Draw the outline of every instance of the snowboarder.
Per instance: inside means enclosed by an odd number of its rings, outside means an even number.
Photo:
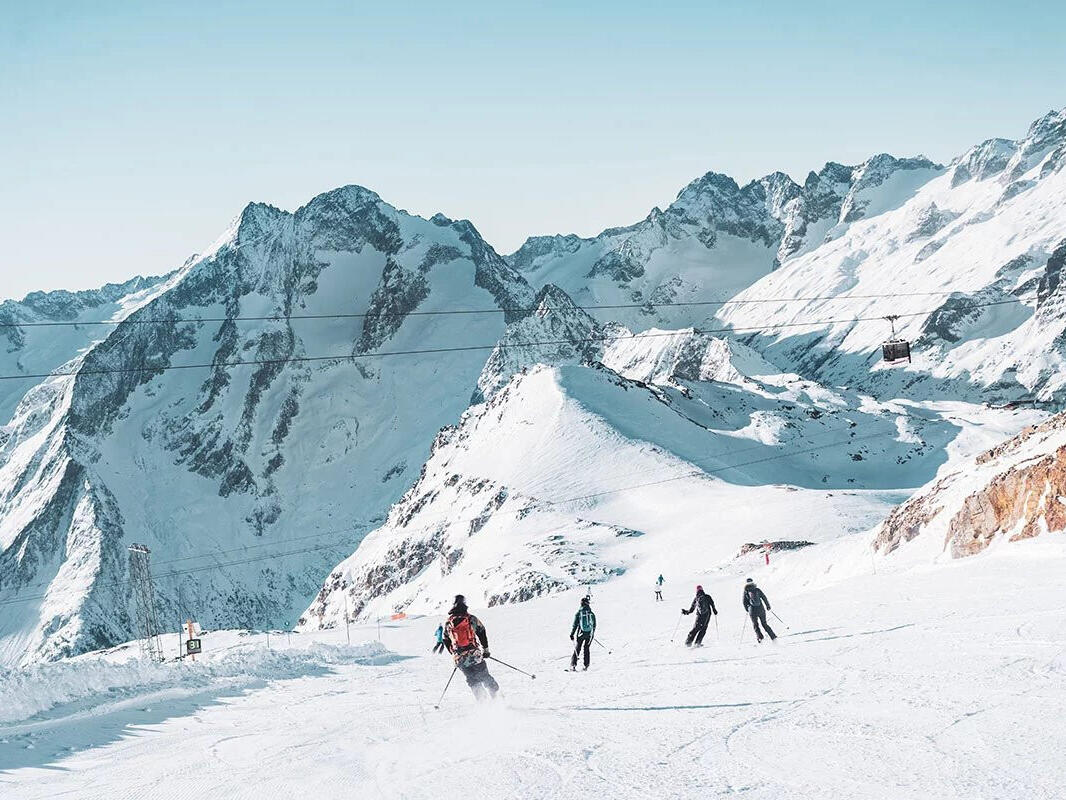
[[[766,613],[771,607],[765,593],[754,583],[753,579],[747,578],[743,594],[743,601],[744,609],[750,616],[758,642],[763,642],[763,633],[760,629],[760,624],[767,635],[773,640],[777,638],[774,632],[767,623]]]
[[[467,682],[477,699],[483,699],[486,692],[494,698],[499,689],[498,684],[488,671],[486,659],[490,657],[487,633],[481,621],[469,613],[464,596],[457,595],[444,628],[443,639],[446,648],[452,655],[457,668],[462,671]]]
[[[576,645],[571,660],[571,670],[575,670],[579,655],[584,649],[583,660],[584,670],[588,669],[590,662],[590,646],[595,633],[596,623],[596,617],[590,606],[590,597],[582,598],[580,608],[575,614],[570,635],[571,642],[575,640],[576,633]]]
[[[693,627],[687,636],[685,643],[687,647],[695,646],[702,647],[703,640],[712,614],[717,615],[716,607],[710,595],[705,593],[702,586],[698,585],[696,589],[696,594],[692,603],[688,609],[682,609],[682,614],[687,615],[695,611],[697,616]]]
[[[664,578],[661,573],[655,583],[655,597],[656,601],[663,601],[662,592],[662,586],[664,582]]]
[[[435,644],[433,648],[433,653],[441,653],[445,651],[444,634],[444,626],[439,624],[435,632]]]

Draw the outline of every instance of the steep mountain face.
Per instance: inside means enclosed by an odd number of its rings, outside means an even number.
[[[829,162],[819,173],[811,172],[802,187],[783,173],[775,173],[741,186],[728,176],[712,172],[686,186],[665,212],[655,208],[646,219],[630,227],[610,229],[589,240],[574,236],[532,237],[507,260],[537,285],[552,282],[566,290],[579,304],[632,304],[639,308],[612,310],[611,317],[641,330],[654,324],[685,325],[706,317],[705,309],[658,309],[653,304],[730,297],[776,269],[782,262],[842,234],[852,223],[893,207],[945,169],[923,158],[897,159],[882,153],[853,168]]]
[[[1066,113],[1063,109],[1034,122],[1024,140],[989,140],[956,159],[946,172],[901,195],[890,209],[867,206],[866,215],[816,249],[796,256],[720,311],[716,323],[727,323],[770,360],[818,381],[861,387],[878,396],[981,398],[1003,402],[1030,395],[1061,402],[1066,388],[1066,317],[1059,278],[1066,255]],[[896,330],[914,343],[914,363],[896,371],[878,365],[880,343],[890,337],[889,314],[900,315]],[[766,300],[790,296],[800,300]]]
[[[971,462],[946,474],[893,512],[877,532],[874,547],[883,552],[892,552],[916,539],[923,543],[923,550],[946,553],[955,558],[972,555],[982,551],[999,540],[1014,541],[1066,530],[1066,414],[1059,414],[1044,423],[1029,428],[1002,444],[983,453]]]
[[[0,659],[11,661],[58,656],[127,639],[134,633],[126,550],[131,541],[149,544],[156,569],[161,619],[171,622],[192,615],[209,625],[287,624],[304,608],[328,570],[404,494],[441,426],[454,422],[468,405],[489,352],[510,321],[518,324],[536,294],[482,239],[468,222],[412,217],[389,206],[367,189],[349,187],[319,196],[293,214],[257,203],[247,207],[228,233],[207,254],[189,263],[118,325],[67,365],[75,377],[47,379],[22,397],[0,441],[0,600],[15,599],[0,621]],[[482,349],[418,356],[376,357],[381,352],[414,350],[438,343]],[[439,316],[411,313],[456,308],[497,310],[493,313]],[[99,304],[85,303],[83,313],[104,313]],[[11,337],[37,335],[15,327]],[[171,569],[196,573],[165,577]],[[338,313],[342,318],[299,319]]]

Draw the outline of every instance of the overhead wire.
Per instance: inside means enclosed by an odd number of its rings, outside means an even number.
[[[677,336],[689,329],[597,336],[579,339],[567,338],[537,341],[515,342],[500,341],[490,344],[456,346],[314,356],[294,356],[272,359],[246,359],[138,367],[76,369],[64,372],[11,375],[0,375],[0,380],[19,380],[98,375],[154,373],[194,369],[211,369],[223,367],[275,365],[293,363],[310,363],[418,355],[437,355],[447,353],[471,352],[574,344],[583,344]],[[796,321],[755,326],[734,326],[718,328],[691,327],[691,332],[704,335],[767,332],[802,327],[818,327],[886,320],[886,314],[825,320]],[[1013,298],[1006,300],[989,301],[956,307],[952,310],[959,311],[1021,303],[1030,298]],[[937,309],[912,312],[895,312],[891,315],[898,318],[926,316],[936,313]]]
[[[421,316],[483,315],[496,314],[527,314],[539,311],[568,311],[576,309],[587,312],[610,310],[771,304],[776,303],[834,301],[864,299],[888,299],[910,297],[944,296],[957,293],[956,288],[923,292],[898,292],[874,294],[848,294],[778,297],[774,298],[735,298],[686,301],[646,301],[641,303],[576,305],[563,307],[542,306],[500,307],[481,309],[453,309],[365,312],[342,312],[310,314],[234,315],[207,317],[172,317],[142,319],[131,317],[107,320],[50,320],[11,322],[0,322],[0,329],[20,327],[74,327],[96,325],[102,326],[207,323],[343,319],[386,318]]]

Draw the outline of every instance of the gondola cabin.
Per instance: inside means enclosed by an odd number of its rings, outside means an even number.
[[[895,322],[899,319],[899,315],[889,315],[884,318],[890,323],[892,335],[890,339],[882,344],[882,355],[884,363],[888,365],[896,365],[904,362],[911,363],[911,357],[910,342],[896,336],[895,326]]]
[[[894,339],[883,343],[882,348],[883,361],[889,365],[896,365],[904,362],[911,363],[911,358],[910,343],[902,339]]]

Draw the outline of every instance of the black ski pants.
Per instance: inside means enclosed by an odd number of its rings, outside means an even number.
[[[694,644],[698,645],[702,644],[705,635],[710,621],[710,614],[703,616],[697,616],[693,627],[686,638],[686,646],[690,646]]]
[[[586,669],[590,663],[590,648],[592,637],[592,633],[579,633],[576,638],[576,645],[571,660],[571,668],[576,668],[579,656],[583,648],[583,664]]]
[[[460,665],[459,667],[475,696],[480,699],[486,690],[493,698],[499,689],[498,684],[488,671],[486,662],[482,660],[476,664],[469,666]]]
[[[767,622],[766,615],[766,609],[762,607],[757,608],[752,607],[749,612],[758,642],[763,640],[763,633],[760,629],[760,624],[767,635],[773,640],[777,638],[774,632]]]
[[[445,645],[443,641],[436,643],[433,649],[433,653],[442,653],[445,649]]]

